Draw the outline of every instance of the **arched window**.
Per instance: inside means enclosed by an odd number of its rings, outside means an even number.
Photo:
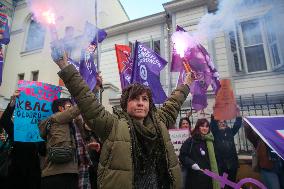
[[[25,51],[29,51],[43,48],[44,44],[45,36],[45,29],[37,21],[33,20],[31,20],[29,26],[27,35],[25,45]]]

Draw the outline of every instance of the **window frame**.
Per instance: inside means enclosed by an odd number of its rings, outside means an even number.
[[[263,18],[257,17],[258,18],[253,18],[245,20],[242,20],[242,21],[238,23],[237,28],[238,31],[240,36],[240,46],[242,58],[244,69],[246,74],[250,74],[261,73],[267,72],[271,70],[271,62],[269,58],[269,50],[267,44],[265,29],[263,24]],[[257,71],[253,71],[249,72],[248,70],[248,66],[245,48],[247,47],[249,47],[244,45],[244,37],[242,28],[241,24],[246,22],[253,21],[253,20],[257,20],[259,24],[260,28],[261,35],[262,41],[261,45],[262,43],[264,53],[266,66],[266,70]]]
[[[39,77],[39,70],[34,70],[36,71],[31,71],[31,81],[33,81],[38,81]],[[37,79],[35,80],[34,79],[35,74],[37,74]]]
[[[22,47],[22,53],[26,53],[38,51],[38,50],[42,50],[43,49],[45,45],[46,37],[47,30],[42,26],[42,27],[44,30],[43,40],[42,45],[43,46],[31,49],[27,49],[27,42],[29,34],[30,28],[32,22],[37,22],[34,18],[33,20],[33,15],[29,15],[27,19],[26,20],[25,36],[24,39]]]
[[[278,66],[274,67],[273,57],[271,52],[269,40],[268,42],[268,31],[265,17],[266,18],[272,10],[271,11],[271,7],[266,7],[259,10],[252,10],[249,15],[247,14],[241,15],[240,13],[239,18],[239,19],[235,24],[235,29],[227,33],[228,39],[230,46],[231,46],[230,32],[233,32],[235,41],[237,46],[239,45],[238,54],[238,60],[240,68],[240,69],[239,73],[236,69],[234,58],[234,52],[230,48],[232,66],[234,71],[234,74],[237,76],[243,74],[252,75],[250,74],[265,73],[270,72],[284,66],[284,62],[283,58],[284,54],[281,51],[281,47],[279,44],[279,34],[275,33],[277,39],[276,39],[278,54],[280,59],[280,63]],[[264,53],[266,65],[266,70],[248,72],[247,58],[245,52],[244,41],[242,29],[241,24],[245,22],[251,21],[253,20],[257,20],[260,26],[261,37],[263,42],[262,42]]]
[[[25,76],[25,73],[18,73],[17,76],[17,82],[21,80],[24,80]],[[20,78],[23,77],[22,79]]]

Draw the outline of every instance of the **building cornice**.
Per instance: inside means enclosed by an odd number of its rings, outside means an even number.
[[[214,12],[217,8],[218,2],[220,0],[174,0],[176,1],[171,1],[167,3],[164,3],[163,6],[166,12],[171,14],[176,12],[200,6],[205,5],[208,7],[208,11],[210,12]]]
[[[125,10],[125,9],[120,0],[118,0],[118,4],[119,3],[121,7],[128,19],[129,21],[130,19],[126,11]]]
[[[196,7],[204,5],[208,5],[207,4],[209,0],[174,0],[176,1],[171,1],[167,3],[163,4],[165,11],[171,14],[172,13],[190,8]]]
[[[111,89],[115,91],[115,92],[119,92],[119,88],[112,84],[112,83],[107,82],[103,84],[103,88],[104,90],[109,89]]]
[[[109,37],[112,36],[129,32],[135,30],[163,23],[165,23],[166,19],[166,14],[165,12],[161,12],[156,14],[155,14],[144,17],[137,19],[129,21],[106,28],[105,29],[108,34]]]

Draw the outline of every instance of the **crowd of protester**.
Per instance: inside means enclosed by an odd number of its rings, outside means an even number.
[[[237,116],[234,126],[230,128],[225,120],[215,120],[213,112],[210,122],[206,118],[198,119],[194,128],[188,116],[180,119],[178,127],[189,131],[189,138],[183,143],[178,158],[175,154],[167,129],[176,122],[180,109],[188,94],[192,78],[188,75],[183,85],[177,87],[162,107],[156,108],[153,102],[151,90],[142,84],[132,84],[123,90],[120,102],[121,109],[114,109],[114,113],[109,112],[97,101],[96,96],[87,86],[76,69],[64,59],[57,62],[61,70],[59,74],[76,103],[68,98],[62,98],[55,100],[52,104],[53,115],[39,123],[39,131],[44,142],[18,142],[13,140],[14,132],[13,114],[15,107],[15,99],[20,96],[20,91],[16,90],[0,120],[1,136],[0,151],[9,151],[10,162],[8,168],[0,174],[0,188],[53,189],[86,189],[105,188],[166,189],[170,188],[199,189],[221,189],[220,183],[204,174],[202,170],[207,169],[220,175],[227,173],[229,181],[236,182],[239,165],[234,137],[242,126],[242,117]],[[247,137],[251,142],[256,150],[260,174],[263,182],[270,189],[284,189],[284,171],[283,160],[276,155],[271,150],[249,127],[245,126]],[[100,76],[97,83],[97,91],[101,85]]]

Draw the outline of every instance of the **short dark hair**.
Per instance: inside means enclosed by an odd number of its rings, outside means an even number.
[[[209,127],[209,133],[210,131],[210,125],[208,120],[204,118],[200,119],[198,119],[194,129],[192,132],[192,136],[200,134],[200,132],[199,128],[205,123],[207,123],[207,124]]]
[[[183,121],[184,120],[186,120],[189,124],[189,128],[191,128],[191,122],[188,117],[184,117],[180,119],[179,123],[179,127],[180,129]]]
[[[63,106],[62,107],[68,102],[70,102],[72,105],[72,103],[71,99],[67,98],[60,98],[55,100],[54,100],[52,104],[52,112],[54,113],[59,112],[59,106]]]
[[[146,93],[149,99],[149,108],[154,107],[154,105],[152,97],[152,93],[149,87],[146,86],[142,84],[138,83],[135,83],[130,85],[124,89],[123,89],[120,101],[120,103],[122,110],[127,111],[127,104],[129,100],[133,100],[134,99],[138,96],[144,93]]]

